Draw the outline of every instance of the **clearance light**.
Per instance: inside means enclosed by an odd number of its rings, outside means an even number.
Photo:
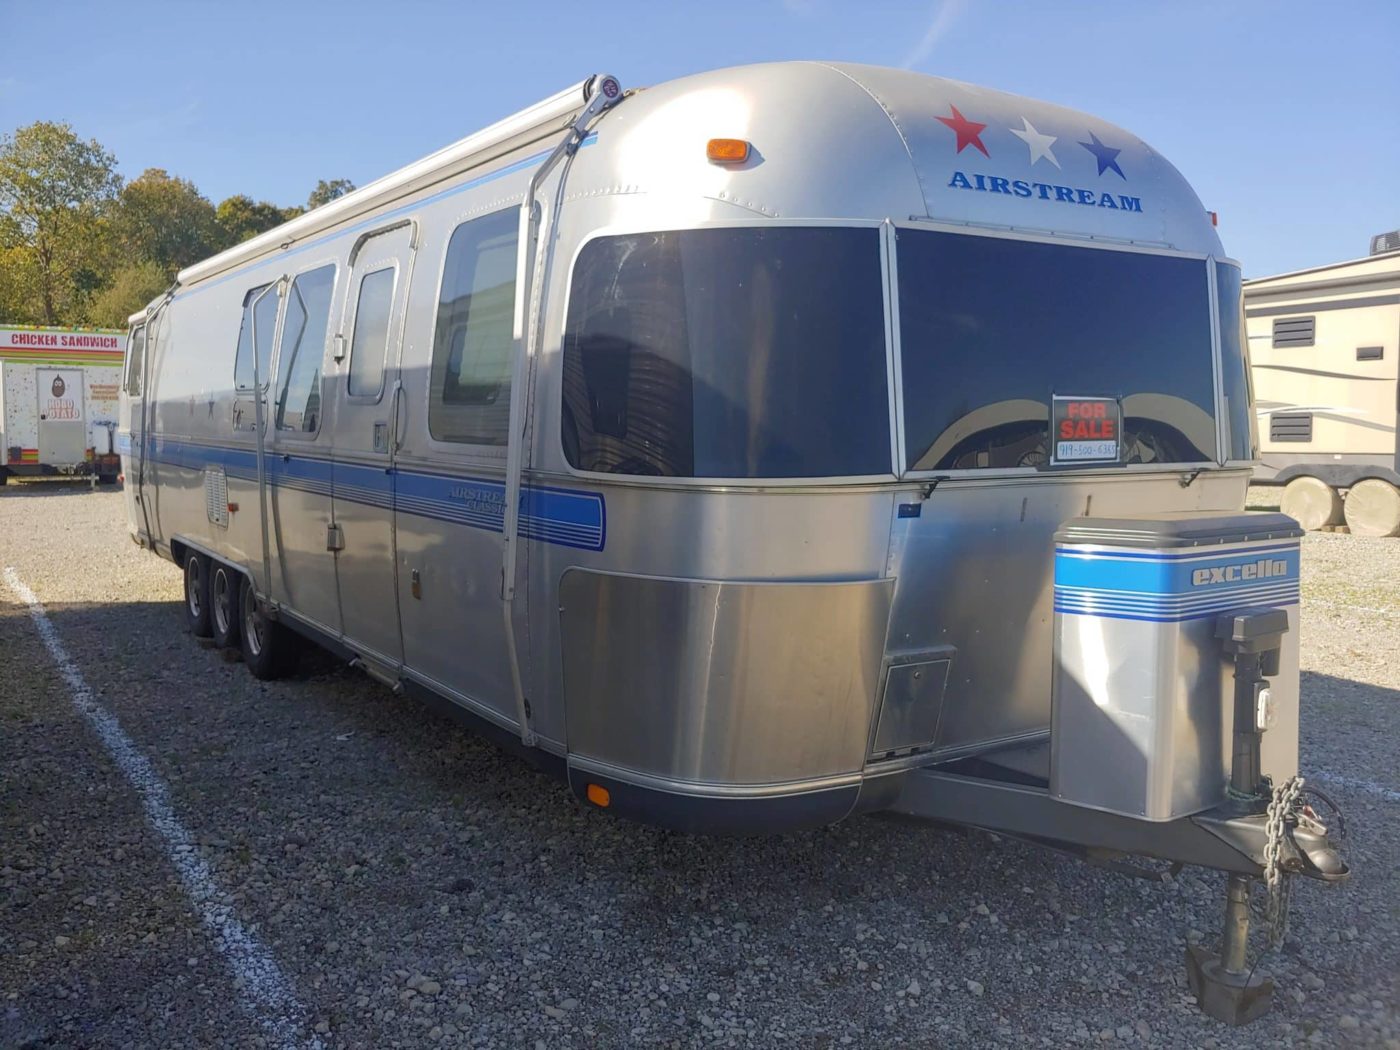
[[[590,802],[600,807],[605,808],[610,805],[610,792],[603,786],[591,783],[587,785],[586,796]]]
[[[708,140],[707,147],[707,158],[710,162],[718,164],[739,164],[744,162],[748,159],[750,152],[750,143],[746,140],[722,138]]]
[[[1209,211],[1208,213],[1213,227],[1218,227],[1218,213],[1214,211]]]

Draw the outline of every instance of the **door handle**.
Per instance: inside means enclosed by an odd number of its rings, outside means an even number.
[[[403,398],[404,390],[401,380],[395,379],[393,391],[393,404],[391,417],[392,423],[392,451],[397,452],[402,449],[404,441],[401,435],[401,424],[406,416],[403,406]]]

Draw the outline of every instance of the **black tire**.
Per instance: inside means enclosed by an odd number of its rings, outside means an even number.
[[[209,593],[210,601],[209,612],[212,637],[220,647],[237,647],[240,643],[240,608],[242,575],[224,564],[216,563],[210,575]]]
[[[255,677],[262,680],[271,680],[283,677],[290,671],[294,663],[296,652],[294,640],[284,626],[267,618],[261,609],[252,588],[251,581],[245,576],[240,581],[239,600],[240,620],[239,625],[240,641],[244,663]]]
[[[209,561],[201,555],[191,552],[186,555],[184,567],[184,608],[187,625],[194,636],[200,638],[211,637],[211,628],[209,610]]]

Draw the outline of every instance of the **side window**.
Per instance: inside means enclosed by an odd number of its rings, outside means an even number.
[[[1241,269],[1224,263],[1216,263],[1217,294],[1221,335],[1221,362],[1227,430],[1227,460],[1251,460],[1257,455],[1257,424],[1255,419],[1243,308]]]
[[[129,338],[127,356],[127,370],[125,386],[126,393],[133,396],[139,396],[142,391],[142,376],[144,364],[145,336],[145,325],[134,328]]]
[[[290,285],[278,354],[281,379],[276,412],[276,426],[279,430],[315,434],[319,429],[321,409],[321,373],[335,277],[335,266],[328,265],[297,276]]]
[[[463,223],[452,233],[446,258],[433,345],[428,420],[430,435],[440,441],[493,445],[507,445],[509,412],[519,208],[512,208]]]
[[[360,283],[352,335],[347,389],[350,396],[378,397],[382,391],[389,335],[389,326],[395,280],[395,267],[389,266],[364,275]]]
[[[257,302],[256,317],[254,317],[253,303],[268,285],[260,285],[249,290],[244,297],[242,318],[235,360],[235,383],[238,390],[253,390],[254,384],[253,337],[256,326],[257,350],[257,375],[264,383],[268,382],[279,297],[273,294],[265,295]]]

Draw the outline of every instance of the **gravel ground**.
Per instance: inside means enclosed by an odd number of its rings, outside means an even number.
[[[1311,534],[1305,542],[1303,767],[1347,809],[1355,878],[1342,889],[1298,885],[1290,941],[1266,963],[1281,985],[1272,1016],[1239,1031],[1202,1017],[1186,991],[1182,958],[1186,940],[1217,935],[1224,877],[1200,872],[1157,883],[1113,874],[1016,842],[862,818],[816,832],[742,841],[683,837],[625,823],[576,805],[565,789],[425,709],[320,656],[307,659],[293,680],[265,685],[182,631],[179,572],[128,542],[120,493],[76,486],[12,485],[0,492],[0,557],[38,594],[78,668],[167,786],[170,802],[242,923],[274,956],[307,1013],[285,1041],[270,1037],[239,1005],[247,998],[198,914],[135,792],[72,703],[69,690],[13,592],[0,589],[0,1047],[508,1046],[1011,1047],[1108,1043],[1169,1047],[1329,1045],[1400,1047],[1400,846],[1389,821],[1400,820],[1400,656],[1400,541]]]

